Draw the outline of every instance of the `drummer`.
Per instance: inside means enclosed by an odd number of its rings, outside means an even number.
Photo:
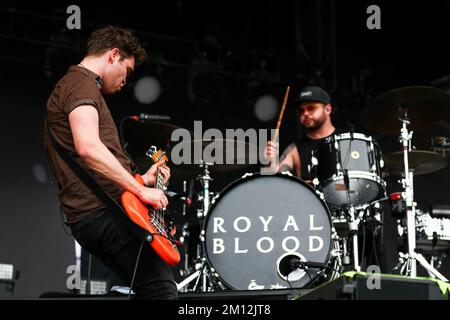
[[[273,158],[278,154],[276,149],[279,145],[269,140],[265,150],[265,155],[267,159],[271,159],[272,167],[275,171],[283,172],[288,171],[305,180],[312,180],[307,167],[311,165],[311,153],[316,148],[327,138],[334,134],[338,133],[332,122],[332,116],[333,108],[330,96],[326,91],[319,87],[310,86],[301,90],[294,103],[300,123],[306,133],[304,136],[288,146],[281,156],[277,165]]]

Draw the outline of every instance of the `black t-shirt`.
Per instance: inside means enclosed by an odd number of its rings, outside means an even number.
[[[110,112],[102,95],[95,81],[98,75],[80,66],[71,66],[68,72],[57,84],[47,103],[47,109],[48,123],[57,142],[74,157],[75,161],[91,175],[105,192],[118,202],[122,193],[123,189],[106,178],[88,168],[76,152],[69,121],[69,112],[82,105],[92,105],[99,112],[99,138],[130,174],[137,173],[137,168],[120,143],[118,132]],[[74,223],[98,210],[105,208],[105,204],[79,179],[59,156],[48,141],[47,120],[44,124],[44,145],[59,187],[59,197],[67,218],[67,223]]]
[[[303,137],[298,139],[295,144],[299,153],[301,165],[301,178],[304,180],[312,180],[314,177],[311,176],[308,168],[311,164],[312,152],[318,148],[326,139],[336,134],[340,134],[346,131],[341,129],[336,129],[333,133],[326,137],[319,139],[311,139],[306,135]]]

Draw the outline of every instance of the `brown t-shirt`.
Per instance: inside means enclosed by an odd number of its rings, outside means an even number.
[[[71,66],[66,74],[57,84],[47,103],[47,111],[48,123],[56,141],[93,177],[103,190],[107,192],[114,200],[119,201],[123,190],[111,181],[88,168],[76,152],[69,122],[69,113],[81,105],[91,105],[97,109],[99,117],[99,137],[104,144],[119,161],[126,170],[132,174],[138,170],[122,147],[114,121],[97,84],[98,75],[80,66]],[[105,208],[103,203],[72,171],[56,152],[48,139],[47,121],[44,123],[44,145],[59,187],[59,198],[67,218],[67,223],[74,223],[89,215]]]

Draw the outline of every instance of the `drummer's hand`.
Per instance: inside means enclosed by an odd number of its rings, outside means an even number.
[[[278,152],[279,144],[269,140],[265,148],[264,154],[267,160],[272,160],[277,157]]]
[[[156,163],[150,167],[148,171],[142,176],[144,181],[145,185],[150,186],[154,186],[156,182],[156,176],[159,168],[164,178],[164,184],[168,184],[167,183],[170,177],[170,169],[165,165],[165,161],[161,161],[157,163]]]

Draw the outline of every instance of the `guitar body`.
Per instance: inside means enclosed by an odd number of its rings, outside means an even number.
[[[138,197],[129,191],[125,191],[121,198],[123,206],[129,218],[135,223],[153,235],[153,240],[149,243],[155,251],[168,265],[172,266],[178,264],[180,261],[180,255],[176,245],[166,237],[170,237],[167,233],[166,226],[158,222],[157,216],[153,210],[149,210],[146,205],[142,203]],[[137,174],[135,177],[140,184],[144,184],[141,176]],[[174,235],[177,230],[173,229],[170,234]]]

